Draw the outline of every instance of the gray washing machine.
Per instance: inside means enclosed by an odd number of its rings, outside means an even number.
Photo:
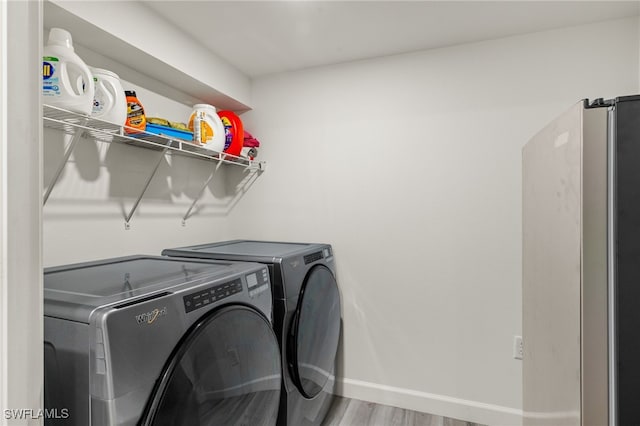
[[[263,264],[171,258],[156,256],[134,256],[45,269],[44,275],[45,407],[57,415],[46,423],[78,426],[129,425],[211,426],[216,425],[276,425],[281,389],[281,367],[279,346],[272,327],[272,303],[268,270]]]
[[[237,261],[259,262],[268,266],[271,278],[274,308],[274,327],[280,344],[283,369],[283,389],[278,417],[278,425],[298,426],[321,425],[331,403],[335,384],[335,365],[341,327],[340,296],[335,277],[335,268],[332,247],[327,244],[315,244],[237,240],[181,248],[163,250],[162,255]]]

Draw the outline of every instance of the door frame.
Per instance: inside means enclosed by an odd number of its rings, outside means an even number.
[[[43,387],[43,312],[42,239],[42,119],[41,92],[42,30],[42,0],[0,1],[0,133],[2,137],[0,147],[0,234],[2,242],[0,252],[0,424],[42,425]]]

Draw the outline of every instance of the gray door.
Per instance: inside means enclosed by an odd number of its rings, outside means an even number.
[[[339,341],[341,317],[340,310],[340,298],[336,281],[331,271],[325,266],[317,265],[310,270],[305,278],[299,299],[296,312],[291,325],[287,345],[287,357],[292,378],[302,395],[308,398],[313,398],[322,390],[327,382],[334,373],[335,360]]]
[[[241,305],[226,307],[208,314],[192,327],[175,349],[155,387],[140,423],[145,426],[162,426],[267,425],[276,425],[281,383],[281,366],[278,344],[269,322],[255,310]]]

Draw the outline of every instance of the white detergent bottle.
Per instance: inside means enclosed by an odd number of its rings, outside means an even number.
[[[78,113],[88,115],[92,112],[95,90],[93,77],[88,67],[74,51],[71,34],[67,31],[59,28],[51,28],[48,41],[43,51],[43,103]]]
[[[226,138],[225,128],[214,106],[206,104],[195,104],[188,125],[189,129],[194,131],[194,142],[202,145],[206,148],[220,153],[224,151]],[[201,127],[195,130],[194,121],[196,126],[199,123]],[[201,120],[195,118],[200,116]]]
[[[125,92],[122,86],[118,75],[110,71],[103,69],[90,67],[95,87],[95,91],[91,116],[96,118],[123,126],[127,118],[127,101],[125,96]]]

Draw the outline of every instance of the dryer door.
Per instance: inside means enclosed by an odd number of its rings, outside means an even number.
[[[340,297],[336,281],[332,273],[326,266],[316,265],[308,273],[304,281],[298,302],[297,309],[292,321],[287,344],[287,354],[289,367],[293,380],[300,391],[306,398],[313,398],[323,389],[328,380],[333,378],[335,361],[339,341],[341,317],[340,310]]]
[[[276,424],[281,384],[281,366],[278,344],[269,322],[255,310],[244,306],[237,305],[223,308],[206,315],[195,324],[176,347],[155,387],[139,425],[154,426],[272,425]]]

